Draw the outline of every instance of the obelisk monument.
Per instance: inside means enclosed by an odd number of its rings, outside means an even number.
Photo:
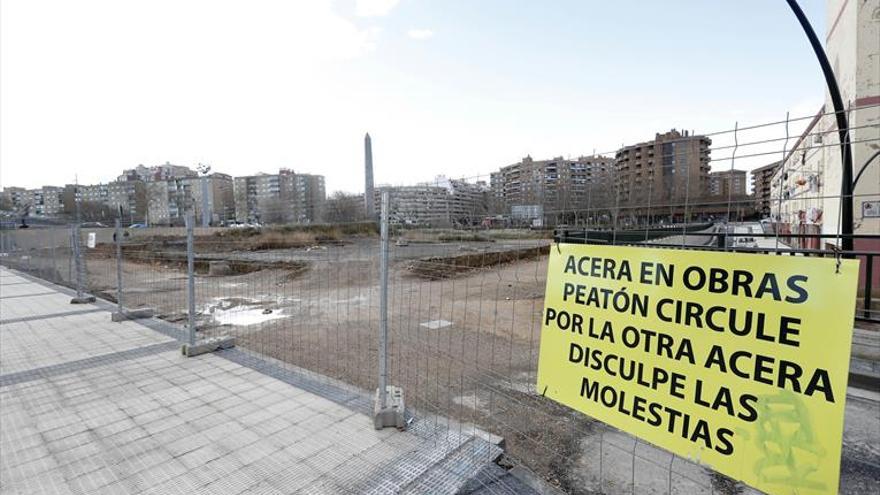
[[[374,198],[373,162],[372,158],[371,139],[368,132],[365,137],[365,185],[364,200],[365,212],[368,218],[372,219],[375,217]]]

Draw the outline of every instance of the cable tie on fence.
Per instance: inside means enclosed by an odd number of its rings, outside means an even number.
[[[834,251],[835,255],[836,265],[835,269],[835,273],[838,274],[840,273],[841,261],[841,251],[839,247],[837,246],[833,246],[832,249]]]

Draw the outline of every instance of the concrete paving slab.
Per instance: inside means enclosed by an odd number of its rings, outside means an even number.
[[[32,282],[23,277],[8,272],[0,277],[0,290],[4,290],[13,286],[27,284]]]
[[[165,336],[132,322],[111,322],[106,312],[92,312],[83,314],[73,314],[65,317],[25,321],[4,324],[0,337],[0,345],[3,359],[0,363],[0,374],[4,374],[53,365],[85,358],[128,350],[152,344],[173,341],[170,337]],[[53,310],[46,308],[47,313]]]
[[[0,269],[0,287],[12,282],[22,290],[14,308],[4,303],[0,324],[0,479],[3,493],[267,493],[396,493],[417,485],[421,474],[439,475],[435,467],[471,437],[445,433],[443,438],[426,438],[425,428],[414,427],[411,432],[373,429],[372,420],[355,392],[310,382],[308,378],[285,375],[254,357],[243,358],[233,350],[187,358],[175,349],[176,341],[137,321],[111,322],[108,311],[58,315],[69,308],[69,294],[38,295],[52,286],[31,282],[5,269]],[[10,318],[33,318],[4,324]]]
[[[0,319],[4,320],[15,319],[68,311],[75,309],[80,310],[88,308],[98,308],[91,304],[79,305],[73,308],[70,302],[71,296],[60,293],[52,294],[28,297],[4,298],[0,299]]]
[[[73,293],[68,289],[59,287],[42,281],[29,275],[20,274],[4,277],[0,281],[0,306],[7,308],[11,308],[18,305],[18,301],[14,301],[26,295],[36,296],[28,299],[34,300],[38,297],[48,297],[51,302],[43,301],[38,301],[41,307],[46,304],[53,304],[62,309],[70,309],[70,300],[66,295]],[[42,314],[42,310],[31,314]]]
[[[34,283],[29,283],[7,284],[5,282],[0,287],[0,299],[20,297],[31,295],[38,295],[53,294],[53,291],[48,291],[44,286]]]

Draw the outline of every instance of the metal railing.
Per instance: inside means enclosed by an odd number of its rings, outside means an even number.
[[[820,241],[824,239],[837,240],[839,236],[832,235],[812,234],[738,233],[725,231],[722,226],[706,229],[707,224],[698,224],[687,228],[686,236],[698,240],[698,242],[668,242],[670,230],[664,229],[630,230],[621,232],[599,231],[591,231],[584,229],[557,229],[554,233],[554,242],[585,244],[646,245],[651,247],[753,253],[760,254],[817,257],[850,257],[860,260],[859,299],[854,316],[857,321],[880,323],[880,303],[874,303],[874,296],[880,293],[880,267],[875,259],[880,257],[880,250],[842,252],[832,249],[810,249],[789,247],[798,240]],[[779,239],[781,243],[771,246],[760,246],[755,243],[737,243],[736,239]],[[854,239],[880,242],[880,235],[871,234],[851,235]],[[645,243],[646,238],[656,242]],[[681,227],[671,230],[681,231]]]

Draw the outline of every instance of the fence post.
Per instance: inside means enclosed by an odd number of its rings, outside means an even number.
[[[387,372],[388,320],[387,316],[388,306],[388,264],[389,246],[388,223],[388,213],[389,191],[384,191],[381,196],[380,239],[380,294],[379,341],[379,403],[383,409],[387,407]]]
[[[73,254],[74,258],[73,260],[76,273],[76,296],[70,300],[71,304],[79,304],[92,303],[96,301],[95,296],[87,295],[83,292],[84,276],[85,268],[83,264],[81,244],[81,226],[75,223],[71,228]]]
[[[604,427],[600,430],[599,453],[599,492],[604,493],[604,454],[604,431],[605,433]]]
[[[121,226],[121,209],[118,217],[115,222],[114,239],[116,252],[116,283],[117,311],[111,314],[111,321],[118,322],[126,320],[132,320],[144,318],[149,318],[154,316],[154,309],[143,307],[135,309],[125,309],[123,298],[124,289],[123,276],[123,256],[122,245],[125,233]]]
[[[390,196],[388,191],[383,191],[381,197],[380,228],[380,254],[379,279],[380,299],[378,365],[379,384],[374,401],[374,425],[377,430],[386,427],[395,427],[401,429],[405,427],[403,392],[401,388],[388,385],[387,369],[388,339],[388,294],[389,218]]]
[[[864,318],[869,319],[871,318],[873,272],[873,267],[874,255],[868,254],[866,257],[865,271],[864,300]]]
[[[187,242],[187,291],[188,313],[188,323],[189,327],[188,334],[188,343],[190,347],[195,346],[195,298],[194,275],[194,214],[190,209],[185,215]]]
[[[74,282],[73,271],[73,234],[72,230],[73,228],[71,225],[71,232],[68,241],[67,260],[68,258],[68,273],[67,282],[71,284],[75,283]]]
[[[123,314],[123,307],[122,266],[122,251],[121,246],[122,240],[121,223],[120,218],[116,218],[114,235],[116,252],[116,260],[117,304],[117,310],[119,314]]]
[[[81,299],[83,295],[82,288],[82,273],[81,269],[80,246],[81,239],[80,238],[80,230],[78,224],[74,224],[71,229],[73,253],[73,258],[75,274],[76,298]]]
[[[51,250],[50,257],[51,255],[52,265],[51,272],[52,282],[57,283],[60,277],[58,271],[56,255],[56,247],[55,243],[56,237],[55,231],[53,228],[50,242],[51,246]]]
[[[183,355],[190,357],[219,350],[228,349],[235,346],[235,336],[218,336],[210,338],[204,338],[196,345],[196,318],[195,295],[195,270],[194,237],[195,215],[191,208],[185,215],[187,243],[187,275],[188,331],[187,342],[183,345],[181,350]]]

